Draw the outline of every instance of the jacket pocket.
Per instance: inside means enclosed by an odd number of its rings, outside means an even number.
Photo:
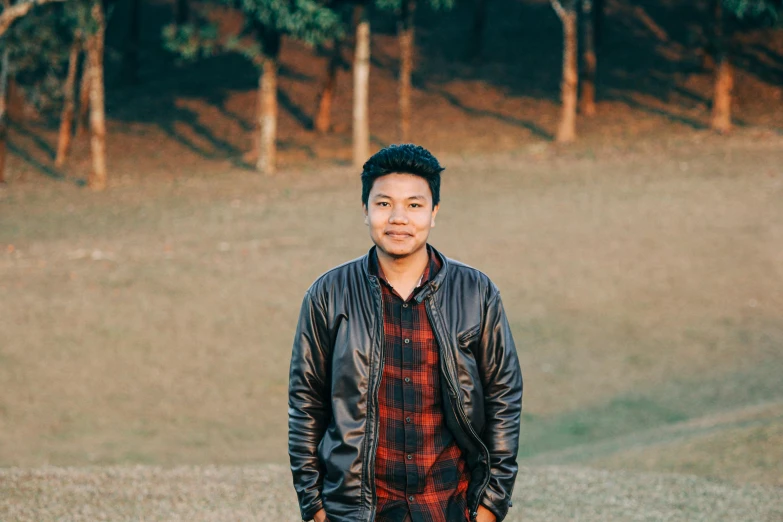
[[[478,338],[478,333],[479,335],[481,325],[477,324],[459,335],[457,339],[459,347],[462,350],[468,349],[471,343]]]

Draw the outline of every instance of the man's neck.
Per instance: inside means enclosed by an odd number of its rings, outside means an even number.
[[[420,278],[429,262],[429,255],[426,246],[416,252],[408,256],[400,258],[395,258],[387,255],[378,249],[376,249],[378,260],[384,275],[389,284],[398,291],[403,298],[407,298],[418,283]]]

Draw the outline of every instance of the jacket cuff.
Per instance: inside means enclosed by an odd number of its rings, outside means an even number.
[[[497,522],[501,522],[506,516],[511,503],[510,499],[502,501],[500,506],[489,501],[485,494],[480,503],[494,514]]]
[[[303,522],[307,522],[313,520],[315,514],[323,508],[323,502],[320,498],[312,503],[310,507],[306,509],[302,509],[301,512]]]

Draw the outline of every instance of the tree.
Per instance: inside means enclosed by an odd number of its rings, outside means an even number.
[[[783,0],[713,0],[712,4],[713,22],[713,42],[711,46],[715,55],[715,71],[711,123],[711,128],[720,133],[729,133],[732,128],[731,110],[733,97],[733,90],[735,82],[734,70],[731,58],[731,49],[733,45],[733,33],[736,22],[743,22],[747,24],[773,24],[779,22],[783,8]]]
[[[323,134],[328,132],[331,126],[331,110],[337,83],[337,77],[338,69],[343,65],[342,53],[343,39],[335,39],[332,46],[328,51],[328,58],[326,72],[323,81],[319,90],[316,113],[313,123],[314,129],[318,132]]]
[[[596,112],[595,98],[596,84],[596,73],[597,59],[595,46],[596,36],[596,22],[598,18],[596,7],[600,10],[600,5],[594,5],[594,0],[581,0],[582,53],[581,83],[580,87],[581,99],[581,113],[587,116],[593,116]]]
[[[142,0],[130,0],[130,7],[128,29],[128,34],[125,40],[125,50],[123,60],[122,79],[127,84],[134,84],[138,83],[139,56],[140,44],[141,16],[141,12]]]
[[[257,148],[259,152],[257,162],[257,170],[273,175],[276,171],[276,149],[278,109],[277,98],[278,88],[277,77],[281,38],[280,32],[272,28],[265,27],[259,23],[256,23],[257,30],[262,52],[261,65],[262,72],[259,79],[259,96],[257,107],[258,126],[260,130]]]
[[[713,0],[714,26],[714,47],[716,68],[712,110],[711,128],[720,133],[728,133],[732,128],[731,117],[732,92],[734,84],[734,76],[732,64],[727,52],[726,29],[723,4],[722,0]]]
[[[378,5],[383,8],[394,8],[398,17],[398,38],[400,50],[400,60],[398,94],[399,104],[399,133],[400,141],[405,142],[410,141],[411,113],[412,75],[414,67],[415,43],[415,26],[414,22],[417,5],[416,0],[376,0]],[[453,0],[427,0],[427,6],[436,11],[451,9],[454,4]]]
[[[63,2],[66,0],[24,0],[11,5],[6,5],[2,11],[0,11],[0,36],[2,36],[11,26],[16,20],[25,16],[36,6],[56,2]]]
[[[257,170],[272,175],[276,169],[277,117],[278,113],[277,90],[277,74],[282,38],[286,36],[314,45],[342,36],[340,20],[336,13],[316,0],[245,0],[241,3],[236,3],[232,0],[215,0],[212,4],[201,3],[202,9],[223,5],[240,10],[244,15],[245,25],[238,34],[220,34],[216,25],[211,23],[204,17],[183,25],[170,25],[164,29],[164,40],[168,48],[187,60],[195,60],[221,52],[237,51],[246,57],[257,67],[259,74],[256,114],[257,128],[253,149],[246,157],[254,160]],[[191,13],[191,18],[196,18],[195,13]]]
[[[399,108],[400,118],[399,129],[400,141],[405,142],[410,141],[411,81],[413,66],[414,40],[414,17],[416,5],[416,0],[402,0],[402,7],[398,25],[398,35],[400,51],[399,94]]]
[[[82,49],[84,50],[81,69],[81,77],[79,87],[79,99],[77,119],[77,127],[76,134],[80,137],[88,134],[89,124],[90,92],[90,77],[88,63],[86,59],[86,46]]]
[[[10,60],[10,50],[6,47],[2,52],[0,59],[0,183],[5,183],[5,171],[8,127],[7,122],[7,108]]]
[[[475,61],[481,58],[483,51],[483,45],[489,0],[474,0],[473,13],[472,42],[469,51],[470,58]]]
[[[55,166],[60,167],[64,165],[69,153],[72,139],[72,135],[75,111],[75,87],[79,58],[82,48],[81,38],[74,38],[70,52],[68,70],[66,80],[63,89],[64,97],[58,141],[57,151],[55,161]]]
[[[369,128],[369,86],[370,64],[370,22],[367,13],[367,7],[363,5],[358,5],[356,13],[355,47],[353,73],[353,163],[356,168],[360,169],[369,156],[370,146],[369,141],[370,137]]]
[[[337,76],[339,68],[346,68],[347,64],[343,58],[343,50],[347,42],[346,37],[337,37],[332,40],[330,47],[320,46],[321,52],[325,51],[328,58],[325,74],[319,90],[313,126],[316,131],[323,134],[329,132],[331,125],[331,113],[337,82]],[[333,8],[341,19],[343,25],[348,25],[347,21],[354,10],[354,6],[346,2],[336,3]]]
[[[88,186],[94,190],[103,190],[106,186],[107,179],[106,164],[106,132],[104,98],[104,68],[103,64],[105,23],[103,8],[101,0],[92,0],[91,13],[93,25],[91,33],[87,40],[87,58],[90,81],[90,119],[92,166],[88,180]]]
[[[42,106],[49,100],[65,99],[56,161],[60,166],[65,160],[70,144],[70,132],[73,111],[72,102],[80,44],[76,35],[85,35],[87,54],[84,74],[90,78],[90,119],[92,167],[88,177],[88,185],[95,190],[102,190],[106,185],[106,129],[105,122],[103,66],[105,20],[102,0],[71,0],[33,11],[32,6],[58,2],[60,0],[24,0],[0,12],[0,27],[7,31],[6,42],[11,55],[12,71],[23,88]],[[68,63],[68,73],[63,83],[60,76],[64,63]]]
[[[65,11],[64,5],[60,3],[32,10],[35,5],[44,4],[50,2],[28,2],[13,4],[5,1],[0,14],[2,34],[0,36],[0,44],[2,64],[0,68],[0,178],[5,179],[4,167],[7,150],[8,123],[10,108],[10,88],[12,82],[20,88],[40,111],[52,106],[60,95],[59,75],[64,57],[62,50],[62,37],[68,24],[63,15]]]
[[[566,0],[562,3],[558,0],[550,0],[553,7],[563,26],[563,67],[561,87],[562,107],[562,114],[555,140],[560,143],[569,143],[576,140],[576,120],[578,77],[577,54],[578,45],[577,26],[576,0]]]

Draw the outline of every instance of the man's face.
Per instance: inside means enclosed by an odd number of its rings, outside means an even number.
[[[364,207],[365,221],[369,228],[371,239],[380,250],[390,257],[397,258],[406,257],[425,247],[431,228],[435,226],[435,218],[439,207],[433,207],[432,193],[426,180],[417,175],[392,173],[376,179],[369,195],[367,206]]]

